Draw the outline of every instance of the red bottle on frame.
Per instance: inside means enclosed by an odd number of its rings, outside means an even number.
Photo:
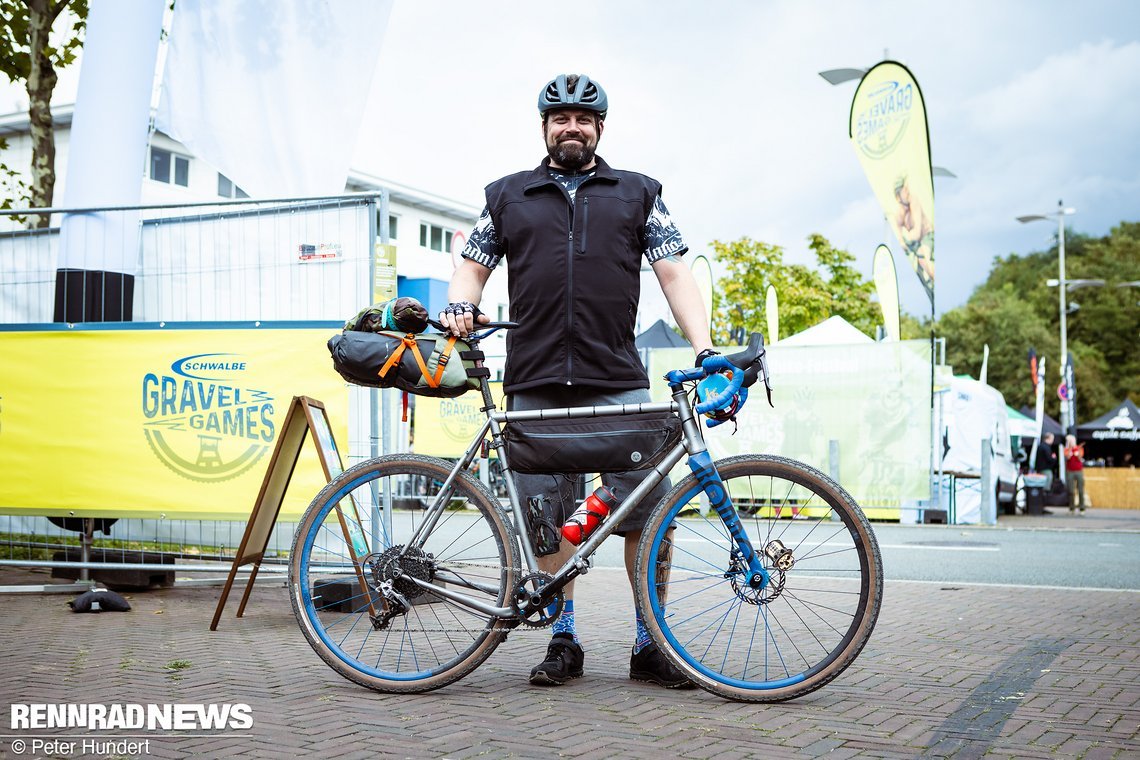
[[[562,535],[567,541],[576,546],[586,539],[595,530],[618,503],[616,496],[610,489],[604,486],[600,486],[588,497],[570,517],[567,522],[562,528]]]

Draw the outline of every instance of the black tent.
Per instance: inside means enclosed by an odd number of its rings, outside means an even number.
[[[1043,415],[1042,434],[1051,432],[1060,440],[1064,439],[1063,430],[1061,424],[1046,414],[1047,415]],[[1024,405],[1018,410],[1023,414],[1035,420],[1035,409]]]
[[[663,320],[659,319],[647,329],[636,337],[635,344],[637,349],[659,348],[690,347],[690,343],[666,324]]]
[[[1140,441],[1140,411],[1130,399],[1125,398],[1119,405],[1104,415],[1092,421],[1076,426],[1079,439],[1088,439],[1100,441]]]
[[[1117,465],[1123,463],[1125,453],[1131,453],[1133,459],[1140,459],[1140,410],[1130,399],[1127,398],[1107,413],[1096,419],[1077,426],[1077,434],[1078,440],[1086,443],[1086,459],[1099,458]]]
[[[635,344],[644,366],[648,371],[650,350],[656,348],[667,348],[690,347],[689,343],[662,320],[658,320],[635,338]]]

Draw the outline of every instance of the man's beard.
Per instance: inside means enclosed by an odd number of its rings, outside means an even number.
[[[582,142],[574,141],[565,141],[548,147],[548,153],[552,161],[558,165],[570,170],[579,170],[591,163],[594,159],[595,153],[595,148]]]

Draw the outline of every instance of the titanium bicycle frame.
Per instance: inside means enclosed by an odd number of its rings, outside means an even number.
[[[655,488],[687,453],[687,464],[731,535],[746,565],[745,582],[753,588],[762,589],[769,583],[769,575],[747,535],[705,444],[698,420],[682,382],[705,377],[703,370],[674,370],[668,374],[673,401],[665,402],[517,411],[499,411],[493,401],[488,380],[480,377],[480,387],[487,418],[462,457],[451,470],[434,502],[427,508],[427,515],[404,548],[420,548],[440,519],[458,473],[471,465],[490,431],[490,446],[497,450],[513,518],[528,572],[539,571],[528,526],[502,439],[502,424],[514,421],[577,418],[616,417],[644,412],[672,412],[681,419],[683,439],[648,472],[641,482],[557,571],[550,582],[536,589],[528,602],[531,609],[545,605],[570,581],[589,570],[591,555],[643,498]],[[497,607],[462,593],[404,574],[403,578],[427,591],[492,617],[509,620],[518,618],[511,607]],[[498,587],[485,586],[463,579],[462,585],[494,594]]]

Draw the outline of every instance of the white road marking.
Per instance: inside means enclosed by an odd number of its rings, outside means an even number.
[[[920,544],[879,544],[880,549],[898,549],[948,551],[1000,552],[1000,547],[994,546],[948,546]],[[675,540],[676,543],[708,543],[709,539],[699,538],[680,538]],[[806,542],[801,544],[793,544],[799,546],[806,546],[817,547],[825,544]],[[830,544],[838,549],[852,546],[852,544],[844,543]],[[717,536],[718,543],[724,540],[722,537]]]

